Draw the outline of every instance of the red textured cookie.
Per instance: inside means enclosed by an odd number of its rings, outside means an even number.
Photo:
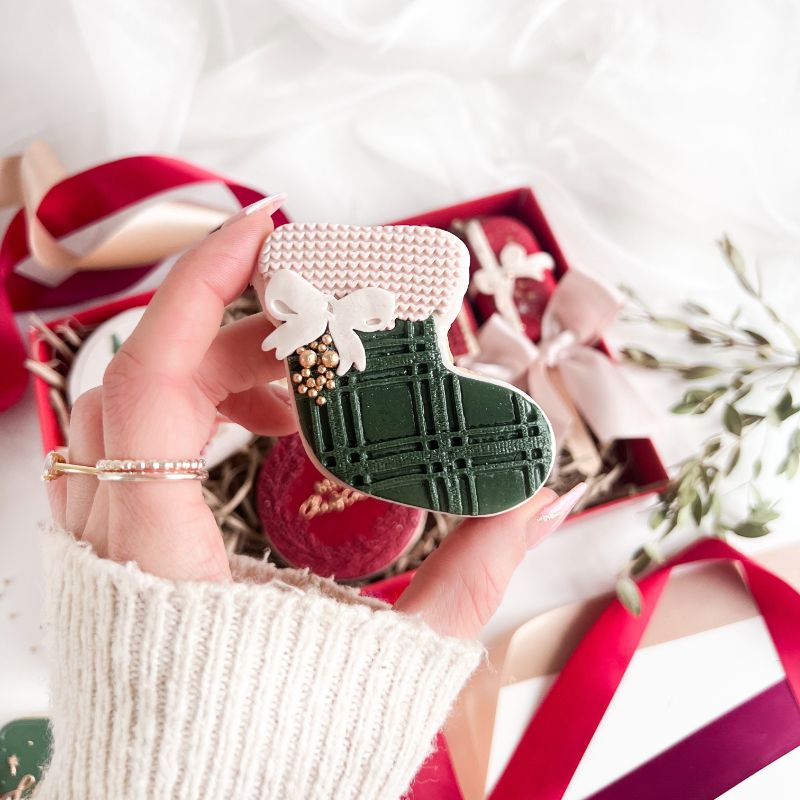
[[[298,434],[280,439],[268,455],[260,473],[257,490],[258,511],[270,549],[290,566],[306,568],[319,575],[350,581],[368,578],[387,568],[416,541],[424,528],[427,513],[419,509],[390,503],[353,492],[337,485],[332,492],[324,491],[326,479],[308,458]]]
[[[447,337],[451,355],[455,358],[467,355],[476,355],[479,349],[476,337],[477,325],[470,303],[465,299],[459,312],[448,332]]]
[[[506,275],[526,271],[537,277],[517,277],[513,282],[513,300],[526,334],[532,341],[538,341],[541,333],[541,318],[545,307],[556,286],[552,262],[544,253],[530,228],[519,220],[509,216],[489,216],[463,222],[459,231],[470,250],[471,262],[471,280],[469,294],[481,322],[485,321],[494,313],[502,308],[495,295],[488,292],[487,282],[475,277],[480,270],[486,270],[485,258],[470,226],[479,225],[494,258],[494,263],[484,275],[490,276],[497,267]],[[534,259],[525,257],[541,253],[546,258]]]

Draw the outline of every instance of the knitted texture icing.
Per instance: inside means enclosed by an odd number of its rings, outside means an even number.
[[[444,230],[422,226],[358,226],[318,223],[290,223],[277,228],[264,244],[259,260],[259,270],[268,281],[271,273],[281,269],[297,272],[319,290],[338,299],[358,289],[376,287],[392,292],[396,298],[396,318],[419,322],[433,315],[439,325],[449,325],[456,316],[468,284],[469,254],[464,244],[456,237]]]

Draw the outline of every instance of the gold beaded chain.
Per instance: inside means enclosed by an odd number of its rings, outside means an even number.
[[[314,483],[314,494],[310,495],[301,505],[299,510],[300,516],[309,520],[318,515],[335,512],[340,512],[358,502],[367,498],[367,496],[350,487],[342,487],[336,484],[328,478]]]
[[[336,388],[335,375],[333,371],[339,364],[340,359],[338,353],[334,350],[332,337],[327,333],[322,336],[320,341],[314,341],[305,347],[297,348],[296,353],[301,369],[291,374],[291,381],[296,387],[297,393],[314,400],[318,406],[323,406],[328,402],[323,393],[325,389],[332,390]],[[316,370],[316,376],[312,373]]]

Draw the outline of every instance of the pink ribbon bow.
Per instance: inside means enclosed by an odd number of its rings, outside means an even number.
[[[598,438],[604,442],[627,438],[644,438],[652,435],[653,417],[616,363],[594,345],[616,316],[623,303],[622,295],[612,287],[573,268],[559,281],[542,317],[542,335],[538,346],[517,331],[499,314],[494,314],[480,329],[477,337],[480,350],[476,356],[461,360],[459,364],[479,373],[511,383],[528,392],[550,419],[556,438],[560,441],[569,434],[574,418],[553,376],[553,370],[557,368],[561,382],[584,419]]]

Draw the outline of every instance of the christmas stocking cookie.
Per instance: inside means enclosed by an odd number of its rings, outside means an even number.
[[[394,502],[455,515],[472,516],[496,514],[528,500],[548,478],[555,452],[550,424],[540,409],[526,394],[506,384],[476,377],[453,367],[447,345],[447,332],[460,307],[468,283],[469,255],[461,240],[444,230],[414,226],[363,227],[321,224],[289,224],[279,227],[265,243],[258,266],[265,285],[263,301],[265,312],[277,328],[264,340],[263,349],[286,361],[301,433],[309,455],[328,476],[359,491]]]

